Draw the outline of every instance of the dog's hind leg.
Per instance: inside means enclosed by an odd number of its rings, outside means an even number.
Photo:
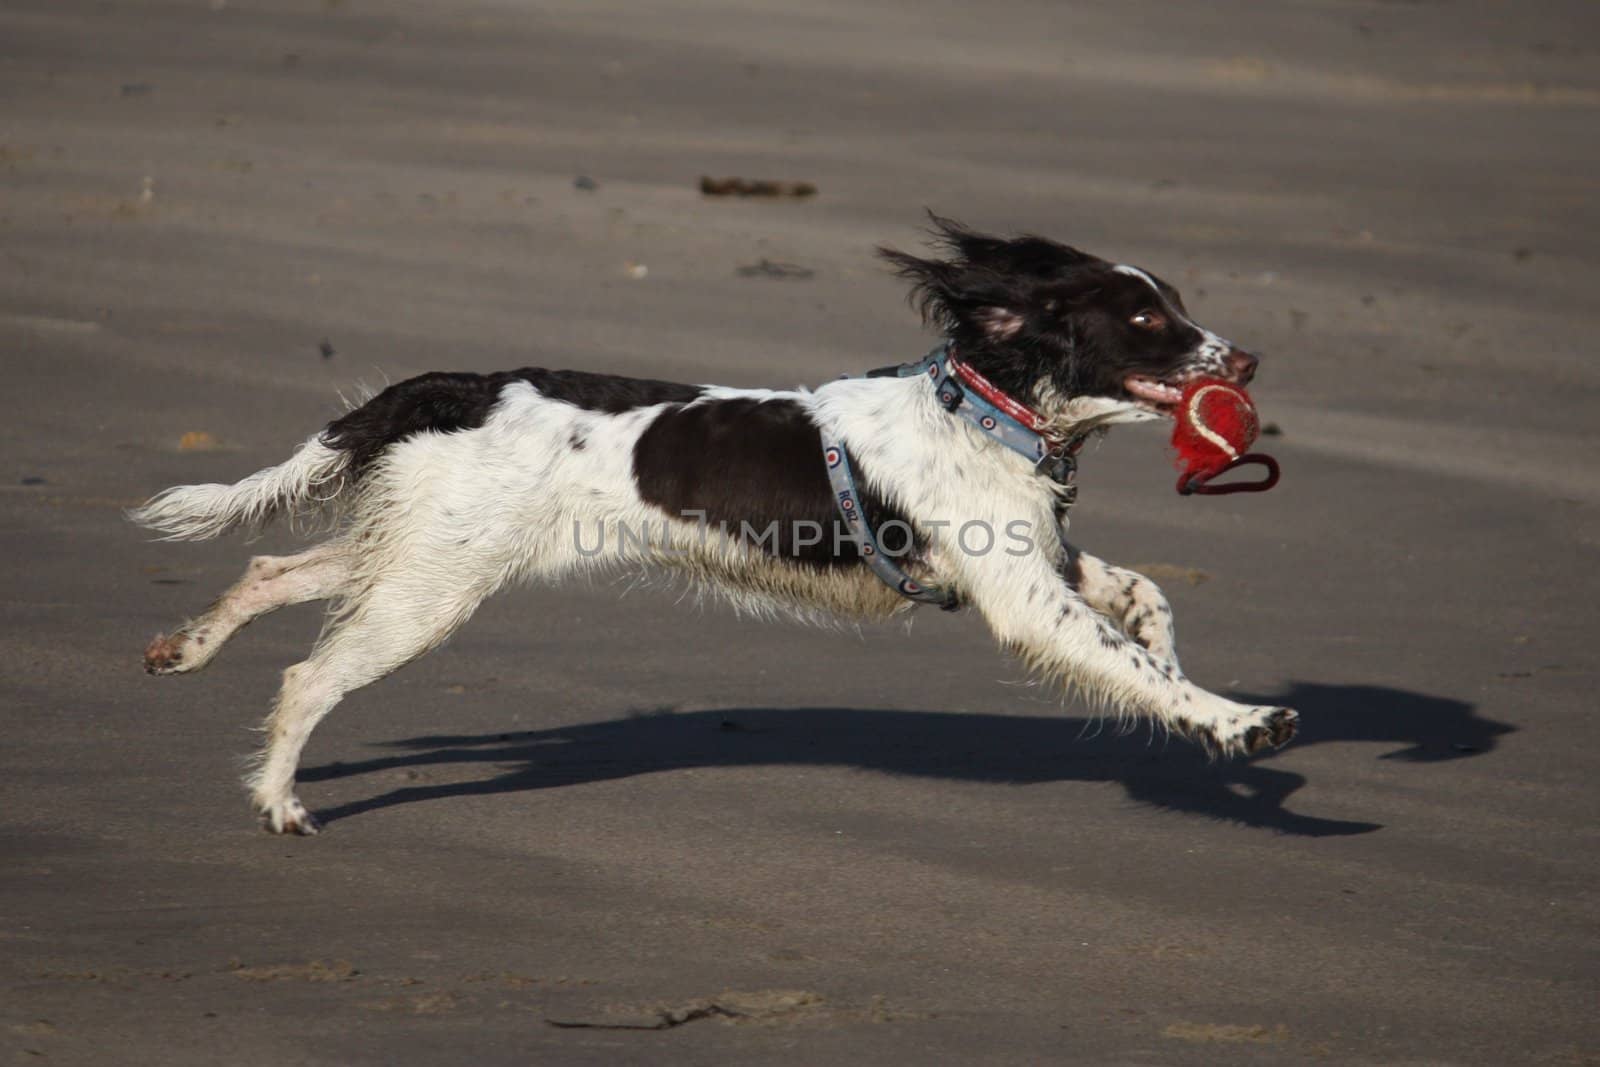
[[[143,656],[146,672],[159,675],[195,672],[207,665],[235,633],[256,618],[285,606],[337,596],[344,591],[351,572],[346,544],[335,539],[297,555],[285,557],[257,557],[251,560],[244,575],[199,617],[187,622],[170,635],[158,635],[147,647]]]
[[[1173,664],[1177,664],[1173,614],[1165,596],[1155,582],[1135,571],[1119,567],[1067,545],[1067,559],[1062,571],[1068,582],[1090,607],[1103,615],[1126,636],[1155,655]]]
[[[442,643],[498,585],[494,580],[447,582],[440,579],[458,577],[422,566],[391,571],[338,610],[308,659],[287,669],[274,708],[264,725],[267,740],[246,783],[264,828],[275,833],[314,834],[317,824],[294,794],[294,777],[302,750],[315,726],[348,694],[383,677]]]

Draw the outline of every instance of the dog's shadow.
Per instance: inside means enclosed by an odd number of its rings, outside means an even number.
[[[1021,717],[998,714],[834,708],[744,708],[691,712],[659,711],[558,729],[466,736],[429,736],[388,743],[398,754],[304,769],[300,781],[315,782],[368,773],[457,764],[489,764],[501,771],[493,777],[466,782],[410,785],[318,813],[324,823],[395,805],[448,797],[552,788],[685,768],[761,765],[844,765],[897,774],[1016,784],[1068,781],[1119,781],[1133,799],[1162,808],[1306,836],[1357,834],[1380,829],[1382,824],[1321,818],[1286,810],[1285,801],[1306,783],[1305,776],[1273,766],[1270,757],[1210,763],[1193,746],[1140,733],[1117,737],[1112,726],[1059,717]],[[1294,683],[1283,694],[1234,696],[1246,703],[1295,707],[1301,712],[1301,731],[1294,746],[1361,741],[1400,744],[1380,758],[1413,761],[1453,760],[1489,752],[1510,726],[1479,717],[1468,703],[1386,687]]]

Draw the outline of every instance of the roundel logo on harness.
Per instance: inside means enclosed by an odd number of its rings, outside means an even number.
[[[875,547],[870,544],[864,544],[860,546],[860,553],[865,557],[869,557],[875,555],[876,551]]]
[[[899,584],[899,591],[904,594],[909,595],[914,595],[922,592],[922,586],[910,578],[905,578]]]
[[[825,450],[825,460],[826,464],[830,469],[838,466],[842,459],[842,453],[837,447],[830,447]]]
[[[987,431],[993,431],[997,424],[995,419],[991,416],[985,415],[980,420],[980,424],[983,429]]]
[[[853,498],[849,495],[845,495],[840,498],[840,509],[848,513],[855,511],[856,504]]]

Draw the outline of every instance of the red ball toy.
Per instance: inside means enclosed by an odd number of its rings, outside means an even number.
[[[1220,379],[1204,378],[1189,382],[1175,411],[1172,443],[1181,475],[1177,487],[1180,494],[1196,493],[1213,495],[1247,491],[1262,491],[1272,488],[1279,479],[1278,465],[1271,456],[1247,452],[1260,433],[1260,423],[1254,404],[1245,389]],[[1223,473],[1251,463],[1265,467],[1266,473],[1259,481],[1209,485],[1210,480]]]

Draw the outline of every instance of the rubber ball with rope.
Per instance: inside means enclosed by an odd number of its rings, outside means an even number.
[[[1240,492],[1257,492],[1271,489],[1280,480],[1277,461],[1267,454],[1247,452],[1260,433],[1260,424],[1254,404],[1245,389],[1220,379],[1204,378],[1188,383],[1175,413],[1172,443],[1181,473],[1176,489],[1181,494],[1219,495]],[[1265,469],[1259,480],[1211,485],[1211,480],[1229,471],[1252,465]]]

